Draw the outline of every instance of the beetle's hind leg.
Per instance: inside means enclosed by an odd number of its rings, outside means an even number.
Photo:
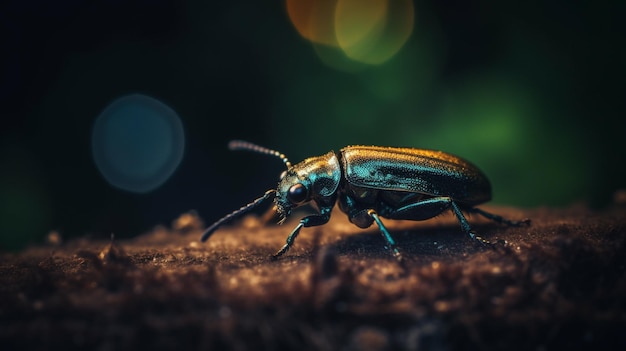
[[[459,206],[455,203],[451,197],[442,196],[440,197],[436,197],[428,198],[388,212],[384,213],[384,217],[393,219],[422,220],[432,218],[449,209],[454,213],[461,226],[462,230],[472,239],[483,244],[491,245],[492,243],[476,234],[472,229],[468,221]]]
[[[481,237],[476,234],[471,228],[469,223],[456,203],[450,199],[449,200],[450,206],[452,210],[456,216],[459,221],[462,228],[470,237],[470,238],[479,242],[486,245],[493,245],[493,243],[488,240]]]
[[[517,221],[510,220],[498,215],[484,211],[483,209],[475,208],[469,208],[465,210],[469,213],[476,213],[486,218],[494,221],[500,223],[510,226],[514,226],[516,227],[524,225],[530,225],[531,220],[527,218]]]

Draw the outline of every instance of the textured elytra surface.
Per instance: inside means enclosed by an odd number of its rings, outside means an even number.
[[[385,220],[407,260],[401,265],[391,256],[375,226],[363,231],[348,222],[344,214],[336,211],[327,225],[303,229],[291,251],[275,262],[268,257],[281,246],[299,218],[297,212],[283,225],[266,225],[252,215],[219,230],[205,244],[198,241],[204,224],[194,214],[185,214],[169,227],[159,227],[132,240],[99,240],[85,238],[57,245],[47,244],[0,256],[0,338],[7,349],[150,349],[296,349],[300,350],[349,349],[383,350],[388,349],[579,349],[624,346],[626,319],[626,208],[617,206],[596,212],[583,207],[526,210],[492,207],[484,208],[511,219],[532,218],[531,227],[507,227],[474,216],[469,219],[475,230],[487,239],[500,243],[493,248],[471,242],[462,232],[451,213],[423,222]]]

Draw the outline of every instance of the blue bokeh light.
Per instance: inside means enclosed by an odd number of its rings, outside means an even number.
[[[94,125],[92,139],[92,150],[95,163],[102,176],[113,186],[131,192],[144,193],[155,189],[164,183],[173,173],[181,162],[184,151],[185,138],[182,122],[175,111],[156,99],[140,94],[133,94],[119,98],[106,107],[96,120]]]

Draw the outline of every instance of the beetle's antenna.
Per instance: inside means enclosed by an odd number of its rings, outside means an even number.
[[[277,151],[260,146],[246,141],[238,140],[233,140],[229,142],[228,146],[230,150],[247,150],[256,152],[266,154],[272,155],[280,158],[284,162],[288,169],[291,168],[291,164],[285,155]]]
[[[244,214],[258,206],[262,203],[276,194],[276,190],[272,189],[266,192],[263,196],[223,217],[208,228],[204,232],[201,237],[201,242],[205,242],[209,238],[211,234],[215,231],[223,224],[243,215]]]

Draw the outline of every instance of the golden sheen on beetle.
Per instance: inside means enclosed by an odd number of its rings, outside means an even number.
[[[491,244],[474,232],[463,213],[475,213],[494,221],[511,226],[517,226],[531,223],[528,219],[513,221],[474,207],[491,199],[491,186],[486,176],[475,166],[462,158],[440,151],[401,147],[359,146],[348,146],[337,152],[331,151],[323,155],[309,158],[293,166],[282,153],[245,141],[234,140],[229,143],[230,150],[248,150],[279,157],[288,169],[282,174],[276,189],[270,189],[261,197],[222,218],[207,228],[200,239],[204,242],[222,225],[273,199],[281,223],[288,217],[293,209],[310,202],[315,203],[319,213],[304,217],[287,237],[286,242],[272,257],[278,258],[287,252],[303,227],[319,226],[328,222],[335,203],[348,217],[350,222],[361,228],[366,228],[376,223],[391,253],[401,261],[402,255],[395,241],[380,218],[418,221],[432,218],[450,209],[459,221],[462,230],[472,239],[485,244]]]

